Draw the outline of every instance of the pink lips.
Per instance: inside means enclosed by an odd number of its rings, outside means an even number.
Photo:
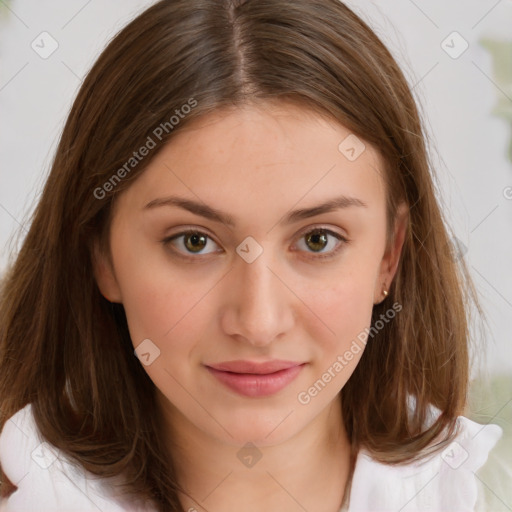
[[[232,361],[209,365],[205,367],[222,383],[234,391],[244,396],[257,397],[268,396],[278,392],[289,384],[300,372],[305,364],[297,362],[277,360],[260,363],[248,361]]]

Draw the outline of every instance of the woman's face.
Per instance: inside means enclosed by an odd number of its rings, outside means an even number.
[[[361,358],[374,304],[383,300],[382,287],[388,289],[396,268],[405,224],[398,225],[396,242],[387,250],[383,162],[376,151],[344,128],[302,108],[282,103],[279,108],[246,107],[205,116],[180,132],[154,159],[143,174],[118,198],[111,228],[112,268],[101,255],[95,268],[101,291],[109,300],[123,303],[134,348],[165,404],[169,417],[232,445],[256,442],[262,446],[278,443],[293,436],[338,403],[339,393]]]

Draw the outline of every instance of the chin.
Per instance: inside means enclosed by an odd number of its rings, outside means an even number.
[[[292,437],[300,430],[301,426],[297,421],[296,413],[293,407],[282,408],[278,411],[265,411],[254,409],[250,411],[239,410],[235,413],[231,412],[228,416],[219,415],[219,416],[214,415],[217,420],[224,428],[220,428],[215,422],[216,437],[221,437],[223,442],[237,446],[243,446],[249,442],[261,447],[276,445],[286,441]]]

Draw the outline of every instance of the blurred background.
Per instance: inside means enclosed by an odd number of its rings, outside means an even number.
[[[454,234],[453,243],[471,271],[486,315],[486,322],[480,331],[475,323],[473,334],[475,341],[486,341],[486,350],[475,350],[469,416],[481,423],[497,423],[505,429],[508,454],[512,453],[510,438],[512,422],[512,338],[510,324],[512,317],[512,86],[512,2],[508,0],[469,0],[449,2],[442,0],[380,0],[376,2],[351,0],[346,3],[368,22],[385,43],[402,66],[419,104],[429,139],[429,148],[438,180],[439,193],[448,223]],[[85,74],[112,36],[138,13],[154,2],[145,0],[50,0],[0,0],[0,275],[24,236],[28,220],[50,167],[54,151],[68,111]]]

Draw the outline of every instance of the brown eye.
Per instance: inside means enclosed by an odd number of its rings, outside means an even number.
[[[173,250],[184,256],[191,255],[204,255],[219,251],[214,248],[218,245],[206,234],[198,231],[187,230],[162,240],[163,246],[172,246]]]
[[[192,252],[199,252],[204,249],[207,243],[207,237],[202,234],[198,233],[194,233],[192,234],[188,234],[184,235],[184,244],[186,248]]]
[[[328,242],[328,237],[323,231],[319,230],[317,231],[313,231],[309,233],[305,236],[306,242],[311,249],[316,252],[320,252],[327,246]]]
[[[338,252],[348,240],[340,234],[331,230],[324,228],[314,228],[302,234],[298,243],[299,249],[317,258],[328,258],[337,254]]]

